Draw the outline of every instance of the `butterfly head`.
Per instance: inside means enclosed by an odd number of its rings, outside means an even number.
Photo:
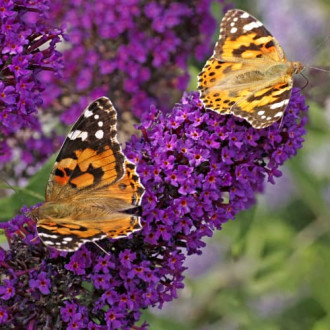
[[[298,62],[291,62],[292,70],[293,73],[297,74],[301,72],[304,68],[304,65],[300,62],[296,61]]]
[[[26,213],[25,215],[30,218],[35,220],[38,221],[40,217],[39,215],[40,207],[36,207],[32,209],[27,212]]]

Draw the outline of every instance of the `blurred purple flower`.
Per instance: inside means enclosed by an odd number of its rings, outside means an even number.
[[[285,207],[289,204],[297,197],[298,191],[291,174],[287,169],[283,169],[283,175],[276,180],[276,185],[270,185],[266,186],[265,193],[263,196],[267,209],[272,210],[278,210]]]
[[[217,24],[211,13],[211,0],[193,1],[142,1],[133,0],[124,2],[111,0],[89,1],[56,0],[51,3],[52,18],[59,23],[69,22],[68,31],[69,44],[64,51],[64,79],[59,80],[43,75],[42,79],[57,87],[57,93],[44,93],[49,107],[62,111],[61,119],[66,124],[72,124],[79,114],[75,109],[81,109],[86,100],[83,96],[88,98],[87,102],[102,95],[108,95],[120,111],[131,111],[139,118],[152,103],[162,104],[164,110],[169,110],[180,97],[182,91],[186,89],[189,80],[188,69],[188,59],[192,56],[202,61],[211,53],[211,40]],[[215,0],[220,4],[225,0]]]
[[[196,255],[192,255],[186,258],[185,265],[187,268],[186,275],[191,278],[197,278],[211,271],[215,267],[219,266],[223,261],[223,256],[225,252],[221,245],[210,242],[202,249],[202,255],[200,256]]]
[[[98,243],[111,255],[106,255],[94,244],[88,243],[73,254],[58,252],[47,248],[36,238],[35,223],[24,215],[18,215],[8,223],[0,224],[0,228],[4,228],[11,247],[9,251],[0,250],[0,271],[7,282],[0,285],[13,288],[15,295],[0,296],[0,323],[18,328],[26,328],[28,323],[32,328],[42,328],[50,324],[58,328],[95,328],[95,322],[106,329],[129,329],[140,319],[142,310],[150,306],[162,307],[164,303],[177,298],[177,291],[183,288],[185,262],[187,255],[200,254],[205,244],[202,239],[212,236],[213,230],[218,229],[241,210],[245,210],[255,203],[255,194],[262,191],[266,180],[273,182],[273,177],[281,174],[278,168],[282,163],[295,154],[302,144],[306,119],[303,115],[307,108],[298,89],[294,89],[288,109],[281,124],[277,123],[266,129],[251,131],[251,126],[243,120],[229,115],[225,116],[205,110],[196,92],[184,95],[181,102],[176,105],[171,113],[166,115],[151,106],[140,126],[142,138],[133,137],[126,149],[126,155],[137,164],[137,168],[146,191],[143,201],[143,229],[130,237],[116,240],[103,240]],[[186,118],[173,130],[173,121],[184,113]],[[207,154],[200,162],[192,161],[191,155],[203,154],[206,150]],[[189,133],[198,129],[206,139],[196,139]],[[229,154],[231,161],[223,161],[223,149]],[[169,149],[168,142],[182,140]],[[193,189],[183,187],[188,179]],[[169,167],[176,178],[169,179]],[[158,181],[150,174],[157,170]],[[252,146],[248,135],[252,135],[254,142]],[[212,139],[214,143],[204,143],[208,139]],[[171,159],[166,165],[165,158]],[[278,157],[278,149],[283,156]],[[145,323],[140,329],[146,329]]]

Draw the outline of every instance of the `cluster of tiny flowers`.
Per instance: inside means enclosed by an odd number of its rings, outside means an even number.
[[[180,103],[176,105],[171,113],[165,115],[152,106],[140,125],[141,138],[133,137],[126,149],[125,154],[137,164],[138,173],[146,190],[143,200],[142,230],[127,238],[115,240],[104,240],[98,243],[110,254],[105,254],[94,244],[88,243],[73,254],[61,253],[45,248],[36,237],[34,222],[21,214],[3,226],[10,243],[10,251],[0,250],[0,269],[2,276],[0,291],[0,324],[6,325],[10,324],[17,328],[46,328],[51,325],[56,328],[121,329],[144,329],[148,325],[136,326],[141,316],[141,310],[151,306],[159,306],[177,297],[177,291],[183,287],[186,255],[201,254],[201,249],[205,244],[202,239],[210,235],[240,211],[248,208],[254,203],[256,193],[262,192],[266,180],[273,182],[275,176],[282,175],[278,168],[302,146],[306,118],[303,113],[308,109],[299,90],[295,89],[282,123],[277,123],[266,129],[256,130],[243,120],[230,115],[222,116],[214,112],[205,110],[196,92],[184,95]]]
[[[125,1],[107,0],[92,1],[54,0],[52,4],[53,19],[60,23],[69,22],[67,31],[69,43],[63,52],[65,69],[62,80],[54,81],[45,75],[44,79],[50,83],[45,97],[47,106],[53,111],[61,111],[61,119],[64,124],[72,124],[78,117],[83,106],[99,96],[108,95],[119,111],[133,113],[138,119],[151,104],[162,104],[164,110],[169,109],[179,100],[189,81],[188,66],[188,58],[193,56],[200,61],[211,53],[211,39],[217,27],[216,21],[211,14],[212,0],[171,1],[167,0],[144,1],[132,0]],[[215,0],[220,3],[225,0]]]
[[[1,1],[0,8],[0,121],[1,132],[0,153],[0,164],[1,168],[7,162],[12,161],[15,157],[26,164],[45,159],[57,148],[57,143],[42,132],[41,124],[36,115],[37,109],[43,103],[41,94],[45,86],[39,81],[39,74],[46,71],[53,76],[61,69],[61,54],[55,50],[55,46],[60,40],[61,30],[50,26],[47,22],[47,16],[48,0],[37,0],[33,1],[21,0]]]

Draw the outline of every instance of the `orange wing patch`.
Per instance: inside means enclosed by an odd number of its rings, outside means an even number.
[[[125,162],[125,173],[123,178],[119,181],[112,185],[108,186],[108,193],[113,196],[119,196],[127,203],[131,205],[140,205],[141,199],[144,193],[144,188],[140,182],[139,176],[136,172],[135,168],[135,164],[127,160]]]
[[[70,183],[81,189],[92,185],[94,183],[94,179],[95,179],[94,175],[93,175],[89,173],[85,173],[75,178],[70,180]]]
[[[270,35],[266,36],[258,36],[258,33],[251,33],[242,35],[233,40],[232,37],[226,37],[226,38],[222,45],[221,51],[215,52],[214,57],[220,60],[232,61],[235,62],[235,58],[237,59],[238,55],[242,59],[254,59],[264,57],[270,57],[274,61],[278,62],[283,61],[284,57],[283,53],[278,51],[279,46],[277,42],[274,37]],[[218,50],[220,46],[218,44],[215,49]],[[253,47],[251,47],[251,43],[253,43]]]

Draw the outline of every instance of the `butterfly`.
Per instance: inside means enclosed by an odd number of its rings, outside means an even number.
[[[39,237],[46,246],[53,247],[61,251],[74,251],[87,242],[94,242],[106,238],[119,238],[128,236],[129,234],[142,228],[140,223],[141,209],[141,200],[145,190],[136,171],[136,166],[126,158],[117,139],[117,113],[110,100],[105,97],[101,97],[90,104],[77,121],[68,135],[57,157],[49,178],[46,189],[45,203],[31,211],[30,215],[37,221],[37,232]]]
[[[198,84],[201,99],[205,107],[221,114],[231,114],[245,119],[255,128],[266,128],[282,118],[289,101],[293,85],[293,75],[302,71],[304,67],[300,62],[293,62],[287,61],[283,50],[278,42],[264,26],[261,22],[243,10],[235,9],[226,12],[221,23],[219,39],[215,46],[213,55],[206,63],[202,71],[199,75]]]

